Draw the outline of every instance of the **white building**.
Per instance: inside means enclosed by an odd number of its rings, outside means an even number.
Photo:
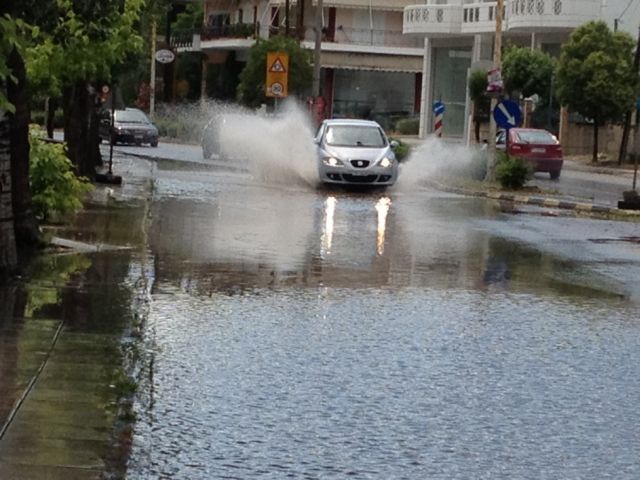
[[[496,24],[495,19],[496,1],[478,0],[426,0],[423,4],[405,6],[404,13],[403,32],[408,35],[421,37],[424,42],[424,56],[421,116],[421,136],[425,135],[432,130],[433,118],[431,107],[434,101],[442,101],[446,106],[444,134],[450,136],[467,136],[469,104],[466,86],[468,73],[475,68],[490,69],[493,63],[493,47]],[[618,0],[505,0],[503,31],[503,45],[514,44],[544,50],[556,56],[573,30],[583,23],[594,20],[605,20],[612,28],[616,25],[636,36],[640,14],[640,1]]]
[[[468,73],[475,68],[489,69],[492,65],[496,0],[429,0],[413,5],[416,0],[323,0],[323,34],[321,48],[321,93],[328,104],[326,116],[375,118],[387,126],[397,118],[420,114],[422,136],[432,130],[431,104],[438,99],[446,104],[445,135],[461,137],[466,133],[469,106],[466,86]],[[246,62],[248,51],[258,37],[266,38],[275,33],[283,33],[288,22],[290,34],[296,36],[304,47],[313,50],[315,39],[314,25],[317,0],[289,0],[289,17],[285,14],[286,0],[204,0],[204,27],[183,43],[174,43],[182,51],[202,51],[205,55],[205,66],[222,68],[230,58],[235,62]],[[573,30],[584,22],[601,19],[636,36],[640,18],[640,0],[505,0],[503,44],[514,44],[539,48],[556,55]]]
[[[328,106],[326,116],[374,118],[383,123],[411,115],[417,116],[421,102],[423,59],[423,38],[403,35],[403,8],[413,0],[323,0],[323,27],[321,49],[321,92]],[[284,0],[204,0],[204,27],[185,43],[173,42],[182,51],[200,51],[205,53],[208,66],[212,68],[228,61],[231,55],[237,62],[246,62],[248,50],[255,42],[257,37],[266,38],[276,33],[284,33],[288,22],[289,34],[299,39],[303,47],[313,51],[315,43],[314,23],[317,0],[290,0],[288,20]]]

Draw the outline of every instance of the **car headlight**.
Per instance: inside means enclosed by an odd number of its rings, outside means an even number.
[[[334,157],[327,157],[323,158],[323,163],[330,166],[340,166],[344,165],[342,161]]]
[[[380,166],[386,168],[391,167],[393,164],[393,160],[389,159],[388,157],[384,157],[380,162]]]

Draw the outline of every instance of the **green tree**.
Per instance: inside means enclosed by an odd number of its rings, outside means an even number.
[[[294,39],[282,36],[276,36],[266,40],[259,40],[251,47],[247,63],[240,75],[240,82],[238,86],[238,100],[244,105],[255,108],[268,100],[265,93],[266,71],[266,60],[268,52],[283,51],[289,53],[289,70],[288,85],[289,93],[295,95],[302,95],[306,89],[310,87],[312,80],[312,70],[310,52],[302,48]]]
[[[540,50],[533,50],[529,48],[521,47],[511,47],[505,52],[502,65],[502,72],[506,91],[510,93],[517,91],[526,97],[530,97],[535,94],[540,96],[541,101],[548,102],[552,79],[555,68],[555,60],[548,54]]]
[[[11,178],[11,206],[15,238],[18,244],[37,245],[40,237],[37,222],[33,211],[31,194],[29,184],[29,154],[28,127],[30,120],[29,93],[24,58],[24,48],[38,32],[24,21],[25,5],[19,1],[7,0],[0,4],[0,103],[10,112],[8,120],[9,128],[2,133],[8,135],[0,141],[8,146]],[[47,4],[38,10],[39,14],[47,11]]]
[[[128,53],[142,47],[142,41],[136,30],[138,19],[145,0],[104,0],[97,2],[90,0],[55,0],[57,14],[55,24],[47,23],[44,37],[28,51],[29,77],[37,83],[54,79],[60,87],[63,99],[65,139],[68,144],[69,157],[82,175],[93,176],[96,165],[100,163],[97,114],[96,109],[98,91],[100,84],[111,80],[113,68],[126,60]]]
[[[468,88],[469,96],[472,102],[473,113],[472,114],[474,125],[474,134],[476,143],[480,143],[480,127],[483,120],[488,119],[490,108],[490,100],[487,94],[488,79],[487,72],[481,69],[478,69],[471,72],[469,79]]]
[[[604,21],[586,23],[574,31],[569,40],[562,49],[557,72],[557,94],[562,103],[583,116],[593,121],[593,131],[594,135],[592,161],[596,164],[598,151],[598,131],[600,126],[609,121],[618,121],[624,113],[631,109],[637,96],[638,88],[638,78],[633,69],[633,60],[634,42],[626,32],[612,32]]]

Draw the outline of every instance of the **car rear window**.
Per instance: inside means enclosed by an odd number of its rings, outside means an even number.
[[[326,140],[327,144],[335,146],[362,147],[380,148],[386,146],[386,140],[381,130],[374,126],[335,125],[327,127]]]
[[[131,111],[127,110],[127,111],[121,110],[123,111],[116,111],[115,116],[116,120],[120,122],[135,123],[149,123],[148,119],[142,112],[136,111]]]
[[[544,131],[520,131],[516,133],[516,138],[519,143],[523,143],[543,145],[553,145],[557,143],[556,139],[551,133]]]

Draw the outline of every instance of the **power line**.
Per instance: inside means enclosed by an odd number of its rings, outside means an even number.
[[[617,19],[619,20],[622,19],[622,18],[629,8],[634,1],[635,0],[630,0],[625,8],[622,12]]]

